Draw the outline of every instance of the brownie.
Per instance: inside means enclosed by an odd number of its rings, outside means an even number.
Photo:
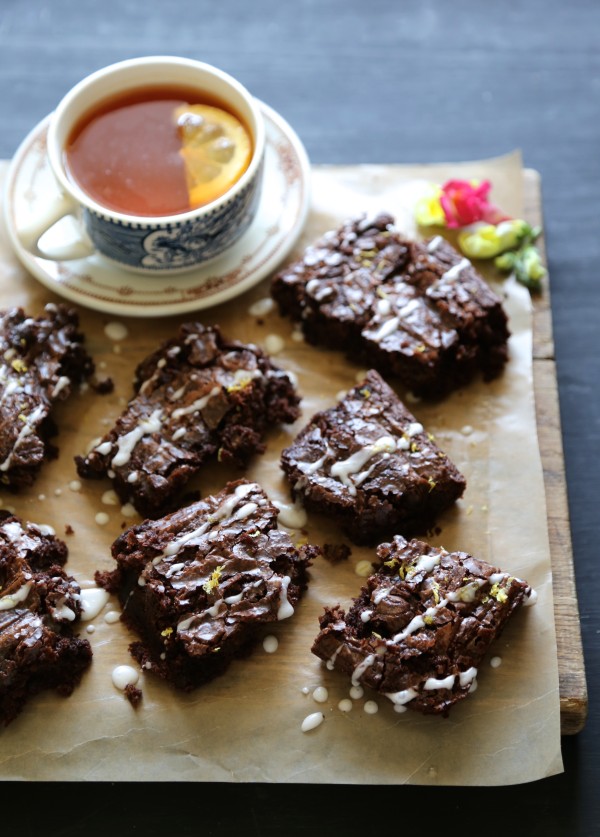
[[[66,574],[63,567],[67,557],[67,546],[45,528],[31,523],[23,524],[8,512],[0,511],[0,722],[6,725],[20,712],[28,698],[45,689],[54,689],[64,697],[70,694],[91,662],[92,652],[88,641],[72,636],[81,614],[80,589],[74,579]]]
[[[48,443],[55,430],[50,414],[54,403],[67,399],[74,387],[94,372],[93,362],[84,349],[83,336],[78,329],[78,318],[76,312],[63,305],[47,304],[43,314],[35,319],[26,315],[20,307],[0,312],[0,482],[12,490],[17,490],[32,484],[45,459],[56,455],[56,449]]]
[[[165,513],[178,493],[207,460],[217,455],[218,461],[244,466],[252,455],[264,452],[263,435],[266,429],[279,422],[293,422],[299,414],[299,398],[290,377],[280,369],[256,346],[226,339],[217,327],[206,327],[197,322],[180,326],[177,337],[170,339],[138,366],[134,388],[135,394],[113,427],[86,456],[76,458],[78,474],[85,478],[101,478],[107,475],[113,480],[115,490],[123,502],[131,502],[142,515],[152,517]]]
[[[149,670],[183,690],[191,690],[225,671],[232,660],[249,653],[261,626],[291,617],[307,583],[307,567],[318,548],[306,545],[296,549],[287,533],[277,527],[278,511],[257,483],[241,480],[227,484],[222,491],[156,520],[147,520],[123,533],[113,544],[112,553],[117,563],[116,572],[97,576],[98,583],[117,594],[123,606],[122,620],[142,637],[130,646],[131,653],[144,669]]]
[[[400,713],[408,708],[427,714],[447,715],[452,706],[475,690],[477,672],[488,649],[501,633],[508,619],[523,604],[533,604],[536,594],[527,583],[463,552],[450,552],[417,540],[408,541],[397,535],[392,542],[380,545],[376,553],[381,565],[371,576],[347,613],[338,606],[327,608],[320,620],[321,629],[312,647],[313,653],[327,663],[327,667],[350,674],[353,685],[363,684],[388,697]]]
[[[344,350],[351,357],[394,377],[420,397],[438,398],[465,384],[479,371],[487,381],[500,374],[507,359],[507,318],[500,300],[466,258],[439,236],[424,242],[408,240],[395,230],[393,217],[387,213],[371,218],[364,217],[347,221],[337,230],[328,232],[315,244],[307,248],[302,259],[288,266],[274,278],[271,292],[282,313],[300,321],[306,338],[310,343]]]
[[[406,535],[427,532],[441,512],[453,504],[462,494],[466,485],[465,479],[422,426],[406,408],[392,389],[375,370],[370,370],[362,383],[348,392],[336,406],[316,414],[282,454],[281,463],[290,485],[294,499],[300,498],[307,510],[325,515],[339,524],[355,543],[379,543],[384,537],[399,533]]]

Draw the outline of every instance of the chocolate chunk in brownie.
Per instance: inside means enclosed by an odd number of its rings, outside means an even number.
[[[16,517],[0,510],[0,723],[7,724],[19,713],[28,698],[45,689],[56,689],[60,695],[70,695],[91,662],[92,652],[88,642],[73,636],[72,630],[78,623],[81,612],[80,589],[74,579],[66,574],[62,567],[67,557],[66,545],[43,527],[30,523],[23,525]]]
[[[15,490],[31,485],[44,461],[57,453],[49,444],[49,439],[56,431],[50,416],[54,402],[66,399],[76,385],[92,374],[95,366],[83,347],[83,336],[78,330],[77,312],[62,305],[47,304],[43,315],[35,319],[27,316],[21,308],[14,308],[0,313],[0,482],[10,489]]]
[[[338,523],[355,543],[376,543],[396,533],[417,534],[429,530],[438,515],[462,495],[466,484],[465,479],[377,372],[371,369],[362,383],[353,389],[333,408],[317,413],[282,454],[282,467],[290,483],[294,499],[300,498],[307,510],[325,515]]]
[[[113,544],[112,553],[119,566],[112,575],[97,575],[97,583],[117,593],[123,606],[122,619],[142,637],[129,648],[144,670],[150,670],[179,688],[189,690],[210,680],[224,671],[233,659],[248,654],[261,626],[291,617],[307,583],[307,567],[318,548],[309,546],[296,548],[287,533],[277,527],[278,511],[257,483],[242,480],[228,484],[222,491],[158,520],[148,520],[124,532]]]
[[[86,456],[76,458],[78,474],[86,478],[112,477],[116,492],[123,502],[131,502],[141,514],[151,517],[166,512],[172,500],[209,458],[216,456],[219,461],[244,466],[252,455],[264,451],[262,440],[265,430],[279,422],[293,422],[299,414],[299,398],[290,377],[280,369],[256,346],[225,339],[217,327],[208,328],[196,322],[182,325],[177,337],[168,341],[138,366],[136,373],[135,394],[113,427]]]
[[[350,220],[307,249],[302,259],[281,271],[273,280],[272,293],[282,313],[300,321],[308,342],[345,350],[350,356],[396,378],[416,394],[429,398],[438,398],[466,383],[480,370],[487,381],[499,374],[507,360],[507,318],[500,300],[469,262],[439,236],[425,243],[408,240],[393,227],[393,216],[382,214],[375,217]]]
[[[391,543],[381,544],[376,553],[382,566],[370,577],[347,613],[338,606],[327,608],[320,620],[321,630],[312,647],[313,653],[327,663],[327,667],[350,674],[353,685],[363,684],[390,699],[399,713],[407,707],[428,714],[447,715],[452,706],[474,690],[478,668],[491,645],[500,635],[508,619],[523,604],[533,604],[536,594],[527,583],[463,552],[450,552],[417,540],[408,541],[397,535]]]

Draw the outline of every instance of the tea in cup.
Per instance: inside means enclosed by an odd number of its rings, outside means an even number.
[[[246,231],[258,208],[264,159],[265,129],[259,106],[246,89],[230,76],[206,64],[188,59],[161,56],[128,60],[108,67],[84,79],[65,96],[50,120],[47,139],[48,160],[62,192],[42,218],[35,218],[27,229],[18,230],[24,248],[42,258],[77,258],[97,252],[128,269],[146,273],[164,273],[191,269],[224,252]],[[39,248],[40,237],[65,215],[74,215],[81,221],[82,239],[53,256]]]

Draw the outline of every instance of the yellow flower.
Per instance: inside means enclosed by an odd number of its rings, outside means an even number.
[[[417,223],[421,226],[446,226],[446,218],[440,202],[440,198],[442,193],[439,187],[432,184],[428,187],[427,191],[417,202],[415,211]]]
[[[515,219],[502,222],[498,225],[486,224],[478,224],[472,225],[459,233],[458,240],[461,251],[469,258],[485,259],[492,258],[506,251],[518,247],[525,237],[531,233],[531,227],[524,221]]]

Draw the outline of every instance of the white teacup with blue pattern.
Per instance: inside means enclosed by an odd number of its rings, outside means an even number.
[[[43,217],[33,218],[27,228],[18,232],[24,247],[36,256],[60,261],[85,257],[97,252],[126,269],[150,275],[181,272],[192,269],[221,254],[244,234],[256,214],[260,197],[264,162],[265,132],[263,118],[256,101],[242,85],[229,75],[207,64],[189,59],[165,56],[155,56],[127,60],[97,71],[80,82],[64,97],[51,117],[47,139],[48,159],[61,191],[61,195],[50,201]],[[195,88],[221,101],[240,117],[251,133],[253,151],[249,166],[238,180],[220,197],[198,208],[168,216],[152,217],[125,214],[103,206],[87,194],[67,174],[64,161],[64,148],[75,125],[96,104],[118,94],[153,85],[169,85]],[[44,234],[66,215],[76,216],[81,232],[81,239],[50,253],[40,249],[39,242]]]

